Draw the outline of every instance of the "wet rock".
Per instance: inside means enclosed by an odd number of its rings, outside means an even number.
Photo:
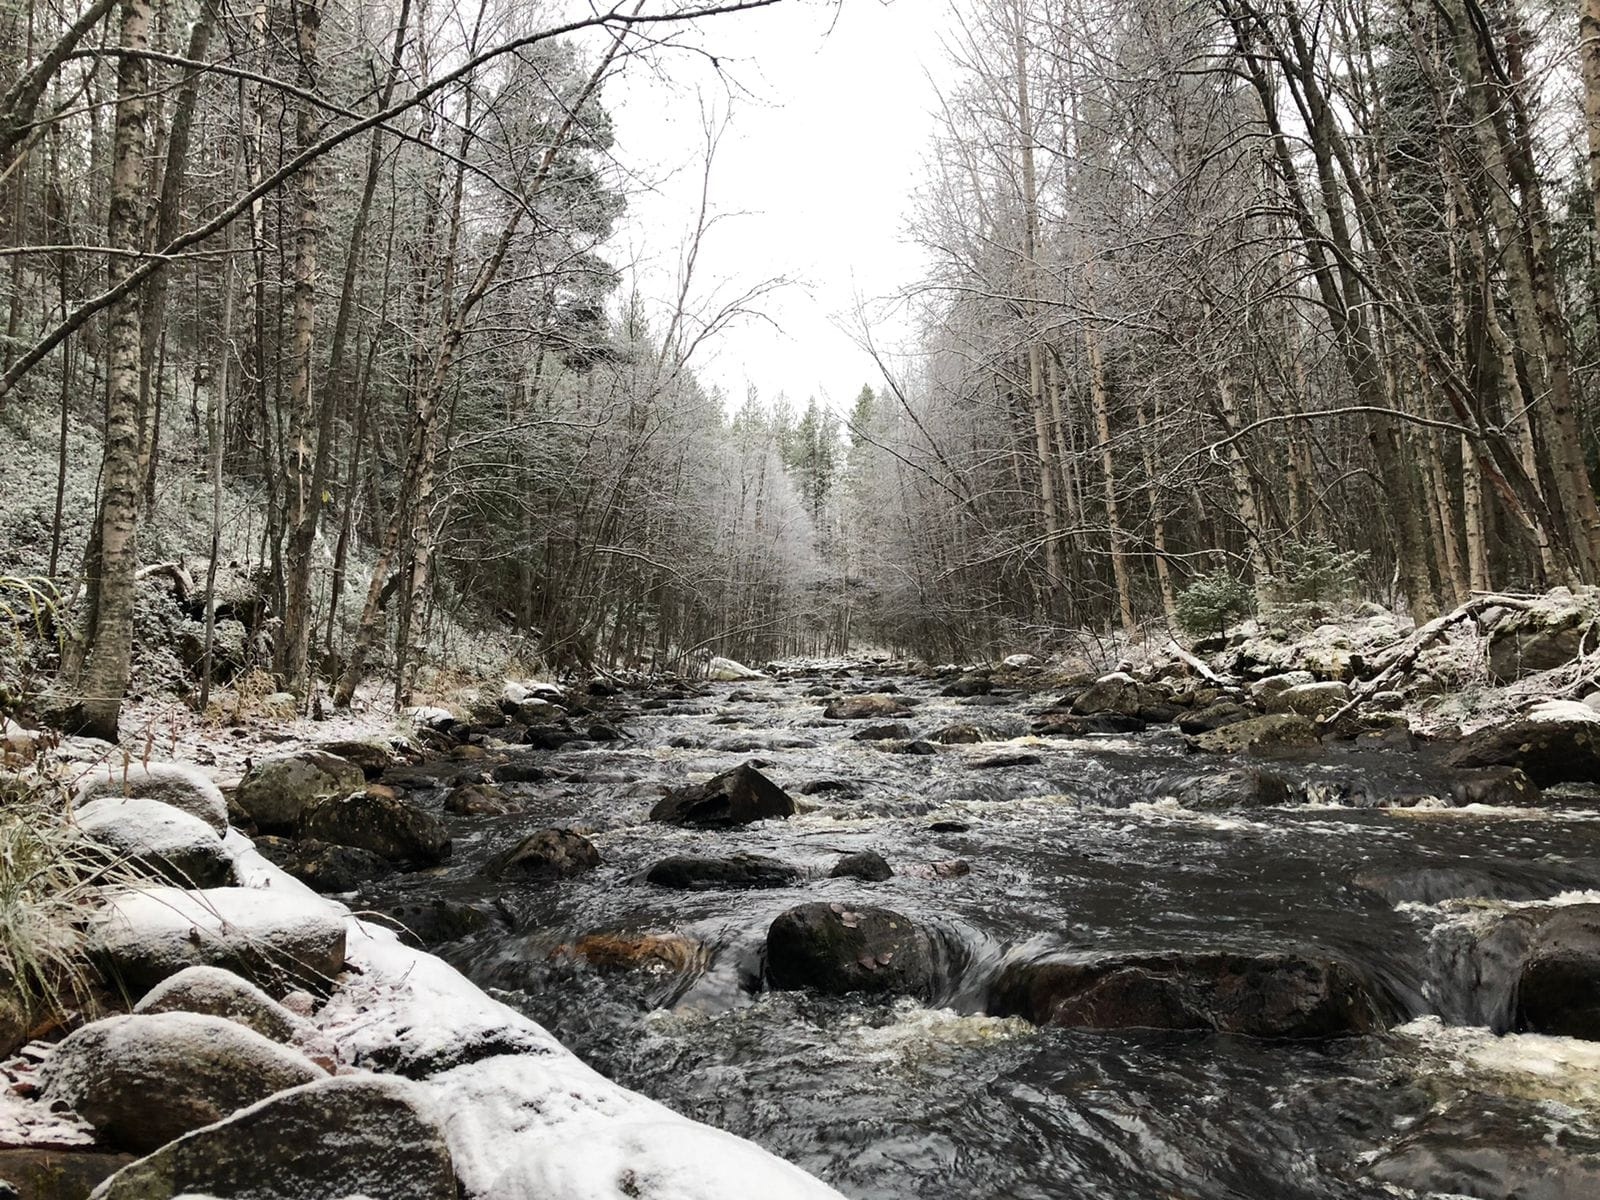
[[[1309,718],[1295,714],[1270,714],[1227,725],[1187,738],[1189,746],[1195,751],[1224,754],[1249,753],[1270,753],[1308,748],[1318,745],[1318,733],[1315,725]]]
[[[1576,702],[1551,702],[1537,707],[1529,716],[1502,725],[1487,727],[1463,739],[1445,760],[1451,766],[1468,768],[1499,766],[1519,767],[1540,787],[1567,781],[1600,782],[1600,715]]]
[[[930,999],[939,982],[936,947],[928,933],[902,914],[883,908],[818,902],[791,908],[774,920],[768,931],[766,968],[768,984],[778,990],[810,989],[830,994],[856,993],[901,994]]]
[[[828,705],[822,714],[825,718],[837,720],[853,720],[892,718],[910,715],[911,708],[902,701],[886,693],[870,693],[842,698]]]
[[[391,768],[400,764],[403,760],[390,746],[373,741],[351,740],[320,742],[316,748],[318,752],[335,756],[351,763],[361,769],[366,779],[374,780]]]
[[[492,784],[472,783],[459,786],[451,790],[444,799],[444,807],[446,811],[456,815],[469,816],[492,816],[505,815],[521,811],[521,804]]]
[[[1455,1101],[1450,1107],[1430,1114],[1372,1161],[1367,1172],[1375,1182],[1405,1190],[1403,1194],[1434,1197],[1472,1197],[1476,1200],[1583,1200],[1600,1194],[1600,1138],[1567,1122],[1556,1123],[1537,1105],[1481,1096]]]
[[[653,807],[649,815],[651,820],[678,825],[705,828],[726,828],[772,818],[786,818],[798,811],[794,800],[748,762],[704,782],[671,792]]]
[[[1182,779],[1163,786],[1183,808],[1199,811],[1263,808],[1289,804],[1292,795],[1289,783],[1283,776],[1257,768],[1246,767],[1219,771],[1195,778]]]
[[[43,1069],[43,1101],[65,1104],[86,1120],[107,1143],[118,1149],[146,1152],[280,1091],[323,1077],[325,1073],[305,1058],[237,1022],[220,1017],[180,1012],[111,1016],[78,1029],[58,1045]]]
[[[210,778],[197,768],[179,764],[157,763],[135,763],[123,764],[112,762],[97,765],[77,782],[73,805],[80,807],[103,797],[134,797],[163,803],[201,820],[219,835],[225,833],[228,826],[228,806],[222,792]]]
[[[1084,716],[1056,712],[1041,714],[1032,727],[1032,732],[1038,736],[1055,736],[1078,737],[1102,734],[1124,734],[1145,730],[1145,722],[1135,716],[1107,713]]]
[[[878,741],[911,739],[910,727],[902,723],[890,723],[866,726],[851,734],[851,741]]]
[[[1042,756],[1035,753],[1018,751],[1006,753],[991,754],[984,757],[969,760],[967,765],[974,770],[986,770],[1038,765],[1044,761]]]
[[[1586,904],[1556,908],[1538,924],[1517,982],[1514,1027],[1523,1031],[1600,1040],[1600,905]]]
[[[653,973],[683,974],[703,967],[708,957],[704,947],[692,939],[676,934],[593,933],[583,936],[570,946],[557,947],[551,958],[566,957],[581,960],[597,970],[610,972],[643,970]]]
[[[1144,701],[1140,686],[1131,676],[1123,672],[1113,672],[1098,679],[1072,701],[1071,712],[1081,716],[1109,713],[1125,716],[1136,716]]]
[[[537,783],[546,781],[549,777],[548,771],[529,762],[512,761],[496,765],[490,772],[490,777],[497,783]]]
[[[262,833],[298,834],[305,812],[322,800],[351,793],[365,786],[365,775],[359,766],[334,755],[316,751],[309,751],[264,761],[251,767],[239,784],[235,800]]]
[[[456,1174],[446,1142],[434,1120],[429,1096],[405,1080],[372,1076],[347,1076],[323,1080],[278,1095],[169,1144],[112,1176],[96,1194],[96,1200],[162,1200],[181,1195],[216,1197],[220,1200],[306,1200],[310,1197],[381,1197],[385,1200],[456,1200]]]
[[[1016,964],[1004,970],[992,989],[989,1007],[991,1015],[1025,1017],[1036,1024],[1095,1029],[1151,1028],[1175,1030],[1204,1030],[1272,1038],[1319,1038],[1363,1034],[1385,1027],[1385,1013],[1368,984],[1356,971],[1341,962],[1292,954],[1172,953],[1107,957],[1083,962],[1043,961]]]
[[[1450,782],[1450,791],[1453,802],[1458,806],[1477,805],[1512,807],[1535,807],[1541,803],[1541,792],[1525,772],[1515,767],[1489,767],[1459,771]]]
[[[539,698],[527,698],[511,706],[507,715],[523,725],[547,725],[559,721],[568,715],[566,709],[548,700]]]
[[[181,886],[212,887],[234,882],[234,859],[213,827],[199,818],[156,799],[103,794],[74,810],[74,820],[82,834],[98,847],[144,871]]]
[[[1189,736],[1204,733],[1248,720],[1257,714],[1252,710],[1235,702],[1223,700],[1183,715],[1176,721],[1179,731]]]
[[[323,992],[344,966],[346,926],[344,909],[313,897],[253,888],[219,888],[197,891],[175,888],[155,888],[110,896],[89,923],[88,946],[89,955],[132,994],[141,994],[184,968],[195,965],[215,965],[235,972],[276,996],[300,987]]]
[[[498,853],[486,862],[482,873],[490,878],[503,879],[543,880],[568,877],[592,870],[601,864],[601,857],[595,846],[584,836],[568,828],[546,828],[527,836],[508,849]]]
[[[438,817],[391,795],[370,790],[324,799],[306,812],[301,829],[308,838],[366,850],[394,863],[420,867],[434,866],[448,858],[452,847],[449,831]]]
[[[873,743],[876,749],[888,753],[915,756],[930,756],[938,753],[938,747],[932,743],[925,740],[917,739],[906,741],[888,741]]]
[[[312,839],[302,840],[263,836],[256,839],[256,848],[269,861],[293,877],[319,893],[334,894],[351,892],[393,873],[395,868],[388,860],[366,849],[333,844]]]
[[[838,793],[855,794],[860,792],[860,786],[853,781],[838,779],[817,779],[805,782],[799,789],[802,795],[814,795],[830,793]]]
[[[386,905],[381,911],[395,926],[404,944],[420,948],[435,948],[486,930],[496,923],[493,917],[475,906],[441,897],[426,900]]]
[[[951,697],[970,697],[990,694],[993,688],[992,680],[986,675],[972,673],[963,675],[940,689],[940,695]]]
[[[845,855],[838,861],[830,872],[831,878],[854,878],[870,882],[882,882],[892,877],[894,872],[883,856],[875,851],[867,850]]]
[[[1001,734],[991,727],[964,723],[956,723],[941,728],[932,735],[933,740],[945,745],[962,744],[976,744],[988,741],[1002,740]]]
[[[543,750],[555,750],[571,742],[583,740],[584,735],[567,722],[555,722],[542,725],[529,725],[522,738],[524,744]]]
[[[798,880],[800,873],[796,868],[771,857],[751,854],[739,854],[721,858],[707,858],[687,856],[673,856],[657,862],[646,873],[646,881],[658,886],[682,890],[740,889],[764,889],[790,886]]]
[[[955,820],[940,820],[931,823],[928,828],[931,832],[940,833],[967,833],[971,827],[969,823]]]
[[[186,1012],[222,1018],[238,1023],[275,1042],[288,1043],[307,1029],[307,1023],[253,984],[232,972],[217,967],[195,966],[179,972],[146,993],[133,1008],[135,1014]]]

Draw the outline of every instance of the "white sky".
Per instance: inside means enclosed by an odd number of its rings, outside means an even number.
[[[863,383],[879,384],[873,362],[836,323],[849,321],[856,297],[886,296],[919,276],[920,255],[905,239],[913,192],[919,185],[936,103],[935,80],[945,73],[939,36],[947,6],[937,0],[785,0],[769,8],[707,20],[693,42],[721,60],[723,80],[702,56],[681,50],[667,56],[671,78],[631,67],[605,94],[617,122],[617,158],[658,186],[634,196],[612,260],[639,259],[641,292],[667,298],[675,289],[679,247],[686,241],[698,207],[704,146],[701,106],[732,114],[712,165],[711,210],[724,215],[703,242],[692,294],[734,296],[765,279],[784,275],[795,283],[760,302],[770,321],[742,320],[694,361],[702,380],[721,387],[736,408],[752,383],[768,403],[783,391],[798,410],[812,394],[845,413]],[[891,343],[901,332],[891,325],[882,332]]]

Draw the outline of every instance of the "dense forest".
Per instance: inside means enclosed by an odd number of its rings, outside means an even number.
[[[631,184],[605,95],[618,71],[669,68],[684,31],[745,19],[778,0],[648,4],[579,13],[502,0],[462,9],[416,0],[354,6],[214,0],[10,4],[0,19],[0,218],[4,231],[0,423],[57,451],[55,506],[41,539],[5,530],[7,586],[65,609],[57,691],[80,728],[112,732],[129,673],[142,526],[160,513],[174,471],[205,485],[213,537],[193,585],[209,598],[226,542],[223,494],[245,498],[274,675],[302,698],[325,686],[339,704],[380,666],[406,699],[445,613],[519,630],[552,668],[673,664],[704,650],[745,657],[883,646],[941,659],[1048,645],[1068,629],[1199,628],[1327,573],[1424,619],[1478,591],[1597,581],[1600,566],[1591,415],[1600,332],[1600,15],[1540,3],[972,0],[953,9],[949,72],[914,223],[928,272],[896,299],[916,332],[910,345],[883,345],[869,304],[857,331],[882,368],[846,409],[750,394],[740,406],[696,375],[697,355],[760,305],[770,282],[703,294],[693,276],[702,224],[679,251],[679,289],[664,300],[641,295],[610,242]],[[71,513],[66,478],[77,469],[95,478],[94,513]],[[92,431],[100,462],[71,463],[69,432]],[[706,129],[708,207],[716,129]]]

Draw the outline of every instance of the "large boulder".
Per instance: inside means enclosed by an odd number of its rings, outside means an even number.
[[[309,1028],[305,1020],[274,1000],[258,987],[232,972],[217,967],[195,966],[183,970],[154,987],[138,1001],[133,1010],[135,1014],[185,1012],[224,1018],[238,1023],[275,1042],[288,1043]]]
[[[1084,716],[1105,713],[1136,717],[1144,703],[1141,687],[1131,676],[1123,672],[1113,672],[1098,679],[1073,700],[1070,710],[1075,714]]]
[[[1563,587],[1552,589],[1525,610],[1513,613],[1494,623],[1489,634],[1488,666],[1495,682],[1505,683],[1568,664],[1583,650],[1585,637],[1600,609],[1600,594],[1589,588],[1577,594]]]
[[[651,866],[645,876],[647,883],[678,890],[751,889],[766,889],[790,886],[801,876],[797,869],[777,859],[753,854],[737,854],[723,858],[675,856],[664,859]]]
[[[295,839],[261,836],[255,842],[257,850],[268,860],[295,879],[322,894],[340,894],[352,892],[394,873],[395,866],[377,854],[358,847],[338,845],[313,839]]]
[[[825,718],[837,720],[882,719],[901,717],[910,714],[911,708],[898,697],[884,693],[871,693],[840,698],[825,707],[823,714]]]
[[[386,771],[401,764],[402,758],[390,744],[374,741],[351,739],[322,742],[315,747],[318,752],[339,757],[360,768],[367,780],[375,780]]]
[[[887,861],[880,853],[870,850],[865,850],[843,855],[829,872],[830,878],[855,878],[869,882],[883,882],[893,877],[893,870]]]
[[[205,1196],[223,1200],[293,1200],[362,1196],[392,1200],[457,1200],[455,1171],[448,1146],[432,1115],[432,1107],[418,1085],[405,1080],[372,1076],[346,1076],[323,1080],[279,1094],[164,1146],[112,1176],[94,1194],[93,1200],[166,1200],[178,1196]]]
[[[297,834],[306,811],[326,798],[347,795],[362,788],[366,777],[360,767],[338,756],[318,751],[306,751],[272,759],[253,765],[240,782],[235,797],[239,806],[252,820],[260,832]]]
[[[1350,690],[1345,683],[1335,680],[1295,685],[1276,693],[1266,706],[1269,712],[1287,712],[1315,718],[1332,716],[1350,700]]]
[[[736,661],[725,657],[713,657],[707,665],[706,678],[711,681],[728,682],[766,678],[763,674]]]
[[[53,1050],[43,1069],[43,1101],[74,1109],[110,1146],[144,1153],[278,1092],[322,1078],[325,1073],[305,1057],[232,1020],[216,1016],[178,1012],[112,1016],[77,1029]]]
[[[325,798],[305,812],[301,832],[309,838],[368,851],[388,861],[418,867],[434,866],[448,858],[452,847],[449,830],[437,816],[391,795],[374,789]]]
[[[9,1195],[26,1200],[83,1200],[102,1181],[135,1159],[135,1155],[99,1150],[16,1147],[0,1150],[0,1181],[12,1188]]]
[[[1288,804],[1292,798],[1288,780],[1281,775],[1254,767],[1240,767],[1210,773],[1197,777],[1179,778],[1164,784],[1162,790],[1173,796],[1183,808],[1199,811],[1270,807]]]
[[[238,973],[275,996],[301,988],[325,992],[344,965],[347,910],[320,899],[279,890],[247,888],[216,888],[197,891],[175,888],[154,888],[111,895],[89,924],[88,952],[132,994],[141,994],[188,966],[215,965]]]
[[[595,869],[601,864],[601,857],[596,847],[583,835],[567,828],[546,828],[527,836],[509,848],[493,856],[485,865],[483,873],[492,878],[514,878],[536,880],[568,877]]]
[[[228,827],[226,798],[216,784],[198,768],[181,764],[159,763],[122,763],[100,763],[77,781],[74,802],[78,807],[105,796],[134,797],[161,802],[201,820],[219,834],[225,833]]]
[[[766,946],[766,968],[768,985],[779,990],[810,989],[830,994],[859,993],[902,994],[929,1000],[939,984],[939,953],[935,942],[928,932],[900,913],[877,907],[816,902],[794,907],[779,915],[769,927]]]
[[[689,786],[669,793],[653,807],[649,815],[651,820],[677,825],[707,828],[725,828],[772,818],[786,818],[798,811],[794,799],[747,762],[706,782]]]
[[[1513,1021],[1518,1030],[1600,1040],[1600,905],[1584,904],[1556,908],[1537,925],[1518,979]]]
[[[1253,710],[1233,701],[1222,699],[1181,716],[1176,723],[1180,732],[1187,735],[1196,735],[1246,721],[1257,715]]]
[[[1384,1027],[1387,1015],[1366,980],[1343,962],[1291,954],[1238,954],[1223,951],[1109,956],[1085,961],[1045,960],[1015,964],[1003,971],[991,990],[989,1010],[992,1015],[1025,1017],[1036,1024],[1095,1029],[1152,1028],[1174,1030],[1205,1030],[1272,1038],[1314,1038],[1364,1034]]]
[[[993,689],[993,682],[986,674],[976,673],[969,673],[961,676],[940,689],[940,695],[951,697],[970,697],[988,695]]]
[[[1540,787],[1571,781],[1600,782],[1600,713],[1579,702],[1551,701],[1537,706],[1524,717],[1502,725],[1486,727],[1464,738],[1445,759],[1450,766],[1469,768],[1511,766],[1520,768]]]
[[[94,845],[144,870],[181,886],[212,887],[234,882],[234,860],[214,828],[199,817],[154,799],[103,794],[74,810],[73,817],[79,829]]]
[[[1309,718],[1296,714],[1283,713],[1266,715],[1230,724],[1188,737],[1188,745],[1194,750],[1207,753],[1232,754],[1242,753],[1269,754],[1315,747],[1319,741],[1317,728]]]

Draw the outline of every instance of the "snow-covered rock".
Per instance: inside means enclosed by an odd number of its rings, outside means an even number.
[[[1600,782],[1600,714],[1581,702],[1550,700],[1535,706],[1528,714],[1505,724],[1488,726],[1466,736],[1451,752],[1446,761],[1452,766],[1472,768],[1498,766],[1518,766],[1540,787],[1567,781]]]
[[[718,656],[711,659],[707,665],[706,676],[707,680],[726,682],[765,678],[762,673],[731,659]]]
[[[325,991],[344,963],[347,910],[278,875],[290,887],[265,890],[247,887],[217,888],[193,892],[177,888],[158,888],[114,894],[89,928],[89,950],[132,990],[140,993],[191,965],[224,966],[278,995],[295,986]]]
[[[123,763],[115,761],[99,764],[77,780],[74,803],[80,806],[105,795],[135,797],[159,801],[202,820],[219,834],[226,832],[228,825],[226,800],[215,782],[199,769],[188,765],[168,763]]]
[[[251,1200],[314,1200],[338,1197],[379,1197],[383,1200],[456,1200],[456,1171],[426,1090],[405,1080],[370,1076],[348,1076],[322,1080],[276,1094],[166,1145],[115,1174],[93,1193],[94,1200],[151,1200],[182,1196],[242,1197]]]
[[[176,884],[199,887],[215,887],[233,881],[233,860],[214,828],[196,816],[155,799],[104,794],[74,810],[73,817],[80,831],[96,845]]]
[[[1003,659],[1001,665],[1008,669],[1019,669],[1041,665],[1041,661],[1036,655],[1024,653],[1010,655]]]
[[[210,966],[193,966],[185,969],[159,984],[140,999],[133,1009],[135,1013],[189,1012],[225,1018],[239,1023],[276,1042],[287,1043],[310,1030],[309,1023],[274,1000],[258,987],[230,971]]]
[[[13,762],[24,763],[31,762],[35,756],[40,740],[44,736],[40,731],[27,729],[8,718],[0,718],[0,762]]]
[[[325,1073],[305,1057],[230,1019],[194,1013],[169,1012],[112,1016],[74,1031],[53,1050],[43,1069],[43,1099],[50,1104],[64,1104],[86,1119],[107,1142],[121,1149],[144,1153],[275,1093],[322,1077]]]
[[[448,709],[436,706],[414,706],[405,709],[403,714],[416,726],[441,730],[449,728],[456,720],[455,715]]]

